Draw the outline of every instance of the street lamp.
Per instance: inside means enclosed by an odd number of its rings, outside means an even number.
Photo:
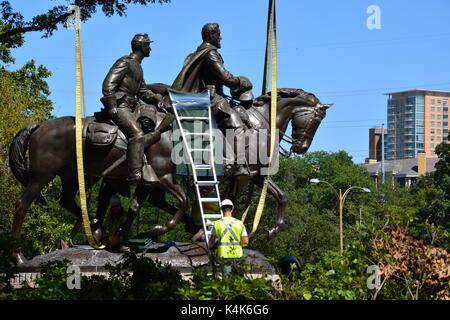
[[[345,201],[346,198],[350,191],[355,189],[359,189],[366,193],[370,193],[371,192],[369,188],[363,187],[353,186],[349,187],[343,194],[341,189],[340,188],[338,192],[329,182],[322,180],[321,180],[314,178],[315,179],[310,179],[310,183],[316,185],[320,183],[324,183],[328,185],[333,191],[338,201],[339,207],[339,221],[340,243],[340,255],[342,258],[343,252],[343,245],[344,247],[343,240],[343,209]]]

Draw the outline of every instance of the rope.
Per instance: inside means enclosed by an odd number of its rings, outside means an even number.
[[[76,107],[75,128],[76,146],[77,169],[82,217],[85,234],[88,240],[89,245],[96,249],[102,249],[106,246],[98,246],[92,234],[87,207],[85,184],[84,177],[83,152],[82,129],[82,103],[84,106],[84,112],[86,116],[86,107],[84,91],[84,85],[82,67],[81,40],[79,22],[78,20],[75,26],[76,36],[76,97],[75,101]]]
[[[276,0],[269,0],[269,12],[267,30],[265,65],[263,84],[263,94],[268,93],[268,85],[267,81],[269,72],[269,59],[271,54],[271,98],[270,121],[270,128],[271,132],[270,137],[270,149],[269,168],[271,168],[274,154],[276,125],[277,109],[277,47],[276,24]],[[269,180],[266,176],[256,212],[252,230],[249,236],[252,236],[256,231],[260,221],[264,208],[267,195],[267,191]],[[271,170],[269,169],[268,176]]]

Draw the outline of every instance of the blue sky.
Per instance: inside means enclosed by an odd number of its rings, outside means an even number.
[[[318,131],[310,150],[347,151],[356,162],[363,162],[368,155],[368,128],[380,125],[386,120],[386,97],[383,93],[417,88],[443,90],[450,90],[450,0],[339,0],[277,0],[279,87],[301,88],[316,94],[323,103],[334,103]],[[200,29],[206,22],[218,22],[222,30],[222,53],[227,68],[235,75],[245,75],[253,81],[255,95],[260,95],[262,82],[267,10],[267,0],[172,0],[171,4],[142,6],[130,5],[127,16],[107,18],[100,11],[82,26],[83,61],[87,100],[87,111],[89,115],[100,109],[101,86],[104,76],[117,58],[130,52],[130,40],[135,33],[148,33],[153,40],[152,55],[143,62],[146,83],[159,82],[171,84],[181,68],[184,58],[201,43]],[[40,33],[28,33],[25,37],[25,45],[12,51],[17,63],[9,68],[14,70],[32,58],[54,72],[49,81],[55,116],[73,115],[75,94],[75,36],[73,30],[60,29],[50,38],[42,39]],[[38,0],[12,0],[12,6],[27,18],[43,12],[57,4],[67,4],[63,1]],[[365,24],[369,16],[366,11],[371,4],[381,8],[381,30],[369,30]]]

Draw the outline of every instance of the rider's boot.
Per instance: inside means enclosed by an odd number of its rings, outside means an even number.
[[[239,128],[235,130],[235,148],[236,152],[235,167],[234,176],[247,176],[251,174],[248,167],[246,157],[246,138],[245,131],[241,128]]]
[[[144,154],[144,135],[141,134],[130,138],[128,143],[127,150],[128,172],[128,176],[127,181],[134,184],[140,183],[142,179],[143,156]]]

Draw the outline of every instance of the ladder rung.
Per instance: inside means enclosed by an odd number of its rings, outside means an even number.
[[[209,149],[205,149],[193,148],[195,149],[190,149],[191,152],[200,152],[198,151],[207,152],[211,152],[211,150]]]
[[[220,214],[204,214],[203,217],[205,219],[218,219],[222,218],[222,215]]]
[[[207,117],[194,117],[180,116],[179,119],[182,120],[198,120],[209,121],[209,118]]]
[[[193,165],[196,167],[194,168],[198,170],[205,169],[212,169],[212,166],[210,165],[204,164],[200,164],[202,165]]]
[[[198,181],[194,183],[200,186],[212,186],[217,185],[220,183],[217,181]]]
[[[219,198],[200,198],[200,200],[202,203],[207,202],[214,202],[218,203],[219,202]]]
[[[209,133],[200,133],[186,132],[185,135],[188,136],[209,136]]]

